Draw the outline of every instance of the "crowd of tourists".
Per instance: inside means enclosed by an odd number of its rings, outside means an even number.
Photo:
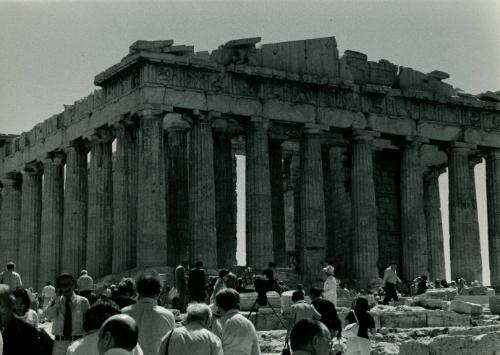
[[[166,354],[217,355],[256,355],[260,353],[256,330],[252,322],[239,311],[240,295],[252,281],[257,292],[258,279],[265,290],[281,293],[288,289],[276,276],[276,264],[271,261],[261,276],[255,276],[248,267],[239,278],[228,269],[221,269],[215,278],[208,277],[201,260],[190,270],[186,259],[174,270],[173,285],[163,284],[155,275],[141,275],[135,280],[126,277],[116,285],[101,287],[98,293],[91,275],[83,269],[77,279],[69,274],[61,274],[53,284],[48,280],[38,295],[31,289],[23,288],[21,277],[15,270],[15,263],[9,263],[5,271],[0,274],[0,355],[29,354],[49,355],[107,354],[162,355]],[[323,267],[324,277],[323,288],[311,287],[308,292],[311,302],[306,302],[306,293],[300,284],[291,292],[292,305],[280,315],[287,330],[283,353],[290,352],[297,355],[356,354],[370,354],[370,337],[375,334],[375,321],[368,312],[373,303],[387,304],[398,299],[397,286],[401,283],[394,262],[385,270],[380,290],[360,291],[345,319],[341,320],[337,312],[337,295],[347,291],[346,285],[336,281],[333,265]],[[467,287],[463,279],[448,284],[440,279],[430,283],[424,275],[415,280],[412,288],[415,294],[420,294],[433,287]],[[50,331],[44,325],[47,321],[53,323]]]

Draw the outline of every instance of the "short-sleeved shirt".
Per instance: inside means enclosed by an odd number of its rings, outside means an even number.
[[[341,331],[342,329],[340,320],[337,313],[335,305],[329,301],[324,299],[318,298],[311,302],[312,306],[322,315],[320,321],[326,325],[329,329],[333,329],[337,331]]]
[[[321,315],[315,308],[304,301],[300,300],[291,306],[290,315],[291,319],[294,320],[294,324],[301,320],[306,319],[314,319],[321,320]]]
[[[365,312],[365,313],[358,315],[359,314],[354,315],[354,311],[351,310],[348,314],[347,313],[346,319],[349,324],[352,323],[356,323],[356,318],[358,319],[359,325],[358,336],[364,338],[369,339],[368,334],[368,329],[372,329],[376,328],[374,319],[371,315]]]
[[[170,339],[168,353],[171,354],[206,355],[223,355],[222,344],[220,339],[214,334],[197,323],[190,323],[183,327],[177,328],[173,332],[168,332],[163,339],[158,354],[162,355],[167,353],[166,345],[170,336]]]

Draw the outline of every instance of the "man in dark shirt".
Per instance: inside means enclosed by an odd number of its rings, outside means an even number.
[[[38,354],[38,333],[36,329],[30,325],[16,318],[12,313],[14,301],[10,293],[9,287],[5,285],[0,285],[0,330],[1,330],[4,343],[3,355],[34,355]]]
[[[317,288],[311,288],[310,293],[311,303],[316,310],[322,315],[320,321],[326,325],[329,329],[332,336],[336,334],[337,338],[340,339],[342,330],[341,322],[338,316],[335,305],[331,302],[322,298],[321,294],[321,290]]]
[[[189,298],[190,302],[205,302],[206,294],[205,288],[206,278],[206,274],[203,268],[203,264],[201,261],[197,261],[194,268],[190,270],[189,275],[188,284]]]

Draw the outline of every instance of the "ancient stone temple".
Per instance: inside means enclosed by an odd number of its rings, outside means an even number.
[[[438,176],[449,169],[449,192],[451,269],[452,278],[481,279],[481,260],[473,167],[485,158],[486,168],[490,267],[493,286],[500,287],[500,99],[498,93],[489,92],[475,96],[461,92],[444,82],[450,75],[438,70],[424,73],[383,60],[369,62],[365,54],[349,50],[339,57],[335,37],[259,45],[260,38],[232,40],[210,52],[195,52],[192,46],[174,45],[173,41],[136,41],[126,56],[118,63],[96,76],[93,83],[102,88],[18,136],[0,135],[1,208],[0,213],[0,264],[14,260],[28,285],[39,285],[63,271],[74,273],[85,266],[92,275],[100,276],[137,267],[175,265],[183,258],[202,260],[209,269],[236,264],[236,155],[246,155],[246,264],[260,270],[272,259],[282,266],[295,266],[307,286],[322,279],[321,265],[326,261],[335,265],[338,277],[366,283],[380,275],[389,262],[396,261],[406,282],[425,272],[432,277],[445,277]]]

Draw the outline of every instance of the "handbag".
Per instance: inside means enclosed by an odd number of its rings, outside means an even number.
[[[346,326],[342,332],[342,335],[346,338],[352,338],[358,336],[359,328],[359,322],[356,316],[354,311],[352,311],[352,315],[353,314],[356,321],[355,323],[351,323]]]
[[[285,340],[285,344],[283,349],[281,353],[281,355],[291,355],[291,351],[290,349],[288,337],[286,337]]]

